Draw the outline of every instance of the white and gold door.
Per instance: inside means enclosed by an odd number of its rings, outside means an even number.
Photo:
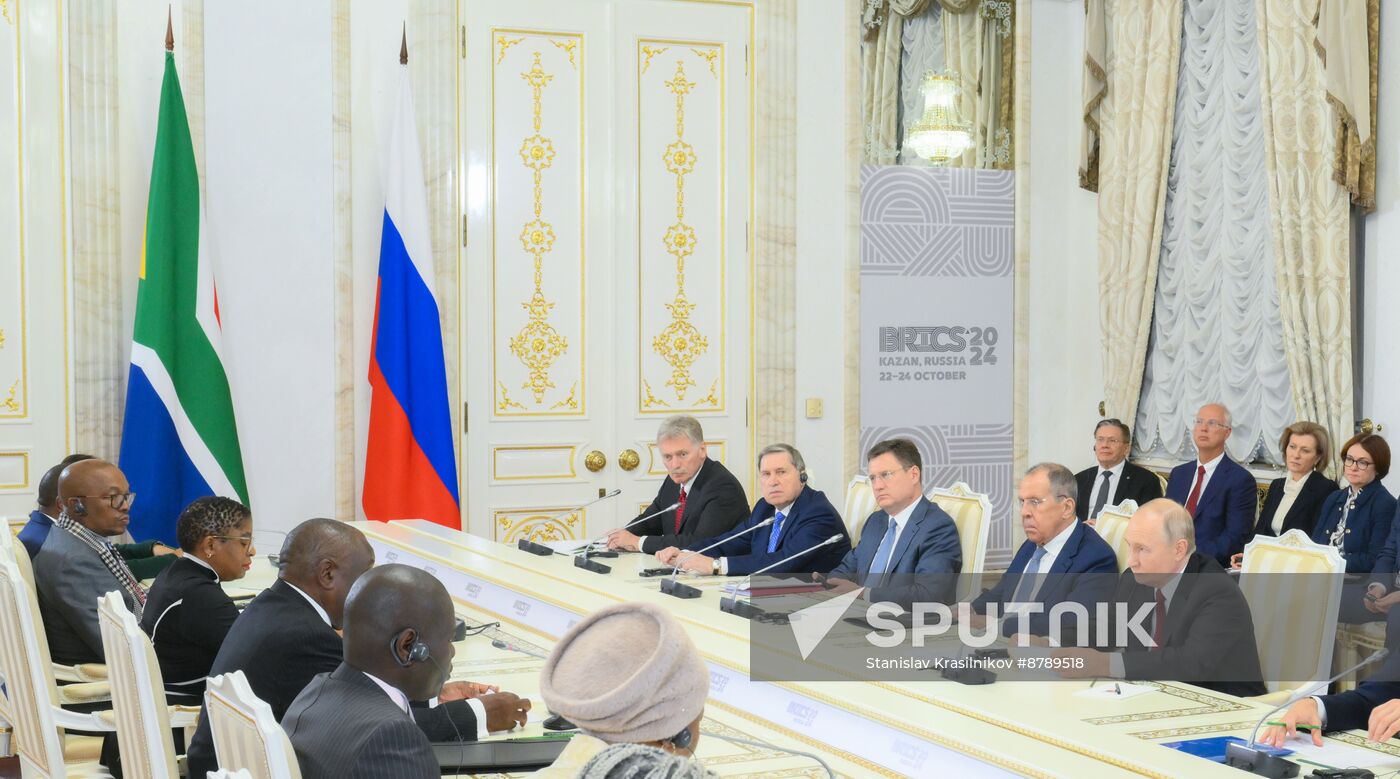
[[[664,471],[654,446],[655,427],[668,414],[691,413],[703,423],[711,456],[724,462],[747,484],[753,443],[750,436],[752,259],[749,253],[753,183],[750,52],[753,12],[751,5],[683,0],[496,0],[464,2],[465,40],[462,79],[462,157],[466,216],[462,380],[468,406],[463,445],[464,529],[505,542],[593,537],[624,522],[652,499]],[[616,487],[623,494],[583,510],[568,510]]]

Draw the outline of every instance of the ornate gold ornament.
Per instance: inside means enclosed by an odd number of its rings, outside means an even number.
[[[603,469],[607,463],[606,457],[601,451],[595,450],[591,450],[585,457],[584,462],[585,468],[591,472],[597,472]]]
[[[562,51],[566,52],[571,66],[577,69],[576,52],[579,41],[575,39],[562,41],[558,40],[550,40],[551,44]]]
[[[692,48],[691,52],[706,62],[713,77],[717,77],[717,61],[720,49],[711,49],[707,50]]]
[[[523,410],[526,408],[512,399],[509,395],[508,390],[503,382],[498,381],[499,398],[497,403],[498,411],[503,412],[513,408]]]
[[[521,304],[527,313],[528,322],[509,342],[510,350],[528,370],[528,378],[520,387],[531,393],[535,404],[543,403],[546,392],[556,386],[550,377],[550,367],[567,351],[568,341],[548,320],[550,312],[556,305],[545,296],[543,289],[543,259],[553,248],[557,236],[551,224],[543,218],[543,172],[552,165],[556,152],[550,139],[542,135],[542,93],[554,77],[542,68],[541,52],[535,51],[531,69],[521,74],[532,90],[533,116],[533,134],[523,140],[519,153],[523,164],[533,175],[533,219],[523,224],[519,237],[523,250],[533,258],[533,295]],[[572,41],[567,50],[572,60],[577,41]],[[499,410],[505,410],[503,399],[498,405]],[[565,404],[574,399],[572,391]],[[576,408],[576,400],[570,407]]]
[[[17,392],[20,383],[20,379],[16,379],[9,388],[6,398],[0,402],[0,406],[10,412],[16,413],[22,409],[16,400]]]
[[[498,536],[503,542],[512,543],[521,538],[526,538],[534,542],[558,541],[577,538],[580,527],[580,514],[576,512],[563,517],[551,519],[546,513],[521,517],[502,514],[497,514]]]
[[[576,398],[576,394],[578,387],[578,383],[576,380],[570,388],[568,395],[562,400],[552,405],[550,410],[557,410],[565,408],[576,410],[578,409],[578,402]]]
[[[652,59],[657,55],[663,53],[669,49],[669,47],[653,47],[644,45],[642,49],[644,56],[642,71],[644,73],[649,69]]]
[[[687,390],[696,384],[690,369],[694,362],[708,350],[708,340],[689,319],[697,304],[690,303],[685,293],[685,260],[694,253],[698,239],[695,229],[685,222],[685,176],[694,171],[698,158],[694,148],[684,140],[685,118],[685,98],[697,84],[687,79],[683,60],[677,60],[675,76],[664,83],[675,97],[676,139],[665,148],[662,161],[667,171],[676,176],[676,222],[669,226],[662,240],[666,251],[676,261],[676,291],[674,299],[665,305],[671,315],[671,321],[652,341],[652,348],[672,367],[671,376],[665,384],[675,389],[677,400],[684,400]],[[647,385],[645,405],[666,405],[656,400]],[[644,45],[643,50],[649,64],[651,53]]]
[[[629,448],[619,453],[618,460],[619,467],[626,471],[631,471],[637,468],[640,463],[640,455],[634,450]]]
[[[525,38],[508,38],[503,35],[498,35],[496,39],[498,50],[496,64],[500,64],[503,60],[508,50],[512,47],[522,42]]]

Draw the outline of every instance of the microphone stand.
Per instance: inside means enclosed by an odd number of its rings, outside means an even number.
[[[517,548],[528,553],[540,556],[552,556],[557,553],[552,548],[535,542],[526,537],[521,537],[517,543]],[[588,502],[568,509],[545,520],[549,522],[569,515],[601,501],[614,497],[621,493],[621,489],[614,489],[613,491]]]
[[[606,538],[608,534],[592,540],[583,548],[581,557],[576,552],[573,563],[576,567],[600,574],[607,574],[611,572],[611,567],[590,559],[593,545]],[[619,529],[627,529],[635,525],[678,508],[679,503],[673,503],[672,505],[649,515],[638,518]]]
[[[739,600],[738,589],[736,584],[730,597],[721,597],[720,608],[721,612],[730,613],[748,619],[752,619],[767,613],[753,606],[751,602]],[[842,534],[836,534],[819,543],[760,569],[749,575],[747,579],[751,588],[753,578],[788,562],[808,554],[820,548],[837,542],[842,538]]]
[[[661,581],[661,592],[678,598],[687,599],[698,598],[702,593],[700,589],[684,584],[676,579],[682,562],[691,557],[719,546],[726,542],[770,525],[774,522],[774,517],[770,517],[751,527],[737,533],[732,534],[701,549],[686,553],[678,558],[675,564],[670,578]]]
[[[1256,725],[1247,744],[1229,743],[1227,747],[1225,764],[1260,776],[1282,779],[1297,776],[1300,770],[1299,765],[1256,747],[1258,731],[1271,715],[1323,689],[1341,677],[1384,658],[1389,654],[1389,649],[1382,648],[1351,667],[1340,672],[1329,679],[1314,685],[1302,692],[1296,693],[1283,703],[1266,712]]]

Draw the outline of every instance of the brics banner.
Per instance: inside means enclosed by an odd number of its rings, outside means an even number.
[[[883,438],[906,437],[916,442],[924,460],[925,490],[961,482],[991,497],[993,512],[985,565],[1006,564],[1013,554],[1012,507],[1015,485],[1012,439],[1014,276],[1014,180],[1011,171],[867,165],[862,169],[860,299],[860,439],[862,451]]]

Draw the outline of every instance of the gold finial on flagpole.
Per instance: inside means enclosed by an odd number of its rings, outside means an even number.
[[[399,58],[400,64],[405,66],[408,62],[408,52],[406,40],[406,21],[403,27],[401,42],[401,48]]]
[[[173,12],[168,5],[167,29],[165,41],[165,47],[167,51],[173,52],[174,47],[173,24]]]

